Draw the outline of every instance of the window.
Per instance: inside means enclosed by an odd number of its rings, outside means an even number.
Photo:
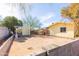
[[[60,32],[66,32],[66,27],[61,27],[60,30]]]

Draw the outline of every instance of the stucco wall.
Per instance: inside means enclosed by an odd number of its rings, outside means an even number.
[[[63,37],[73,38],[74,36],[74,28],[73,27],[65,26],[62,25],[54,28],[49,29],[50,35],[58,36]],[[60,28],[62,27],[66,27],[66,32],[60,32]]]
[[[25,24],[22,28],[22,34],[23,36],[27,36],[30,35],[30,27],[26,25]]]

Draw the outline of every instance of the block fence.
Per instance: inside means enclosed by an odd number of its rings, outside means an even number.
[[[35,56],[79,56],[79,40],[78,40],[74,42],[72,42],[63,46],[59,46],[58,48],[52,49],[41,53]]]
[[[14,39],[14,35],[12,35],[8,40],[3,43],[3,45],[1,45],[0,50],[0,56],[7,56],[12,43]]]

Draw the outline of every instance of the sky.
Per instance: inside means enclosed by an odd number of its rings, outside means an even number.
[[[69,20],[67,19],[63,19],[65,18],[61,17],[61,9],[64,7],[66,7],[70,5],[71,4],[65,3],[54,3],[50,4],[42,3],[44,4],[40,3],[42,4],[33,4],[33,8],[31,13],[33,16],[37,16],[39,18],[43,25],[42,27],[46,27],[50,25],[55,22],[59,22],[62,21],[67,22]]]
[[[31,8],[32,6],[30,13],[32,16],[33,17],[37,17],[41,23],[42,24],[41,27],[47,27],[53,23],[62,21],[63,22],[68,22],[68,19],[63,19],[65,18],[61,17],[61,9],[64,7],[66,7],[70,5],[71,4],[65,3],[49,3],[51,4],[45,3],[38,3],[34,4],[35,3],[31,4]],[[17,9],[17,8],[10,6],[6,4],[0,4],[0,14],[1,18],[3,18],[7,16],[14,16],[20,19],[21,19],[20,14]]]

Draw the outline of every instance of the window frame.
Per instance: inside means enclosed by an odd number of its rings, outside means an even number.
[[[66,32],[66,27],[60,27],[60,32]]]

